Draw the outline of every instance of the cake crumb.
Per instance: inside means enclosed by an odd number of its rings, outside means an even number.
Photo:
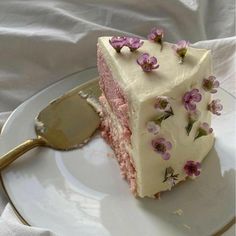
[[[182,225],[186,228],[186,229],[191,230],[191,227],[189,225],[185,224]]]
[[[159,192],[155,194],[154,197],[155,198],[159,200],[161,199],[161,193]]]
[[[42,134],[45,133],[46,129],[45,124],[41,121],[40,121],[37,119],[35,120],[36,130]]]
[[[88,94],[83,91],[79,91],[78,94],[83,98],[87,98],[88,96]]]
[[[181,209],[178,209],[172,213],[180,216],[183,214],[183,210]]]

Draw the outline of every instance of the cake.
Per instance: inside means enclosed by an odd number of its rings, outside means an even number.
[[[102,37],[98,38],[97,59],[99,78],[99,84],[102,91],[100,102],[102,109],[101,135],[113,149],[120,167],[121,175],[127,180],[134,195],[140,197],[159,197],[161,192],[169,190],[179,182],[184,180],[188,177],[196,178],[201,172],[201,163],[214,144],[214,137],[211,126],[211,113],[219,115],[222,108],[219,100],[211,100],[211,94],[216,92],[219,83],[212,74],[211,55],[209,50],[190,47],[186,41],[182,41],[175,45],[163,41],[163,30],[153,29],[147,40],[129,37]]]

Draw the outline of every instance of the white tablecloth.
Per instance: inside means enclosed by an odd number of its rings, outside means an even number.
[[[159,26],[165,28],[165,41],[174,42],[181,39],[186,39],[198,47],[212,48],[214,73],[221,82],[222,87],[236,96],[235,61],[235,0],[164,0],[99,0],[95,1],[89,0],[85,1],[79,0],[0,0],[0,128],[11,112],[22,102],[42,89],[55,82],[65,75],[96,64],[96,45],[97,37],[105,35],[130,34],[145,37],[153,26]],[[54,235],[46,230],[24,226],[18,221],[7,202],[1,187],[0,188],[0,227],[0,236]],[[226,235],[233,235],[235,229],[231,229]]]

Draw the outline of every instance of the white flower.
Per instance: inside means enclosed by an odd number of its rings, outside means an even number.
[[[160,126],[153,121],[148,121],[146,125],[148,132],[149,132],[155,135],[159,133],[160,129]]]

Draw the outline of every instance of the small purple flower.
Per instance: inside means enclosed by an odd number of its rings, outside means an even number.
[[[172,46],[172,48],[181,59],[180,63],[183,63],[184,59],[186,55],[189,44],[189,42],[184,40],[179,41],[177,44],[176,44]]]
[[[148,35],[148,39],[155,42],[159,43],[161,45],[161,49],[162,49],[163,41],[164,34],[164,30],[160,28],[155,27],[155,29],[154,27]]]
[[[167,167],[165,171],[165,176],[163,182],[163,183],[165,182],[169,182],[172,188],[176,183],[176,182],[178,179],[179,174],[175,174],[174,171],[175,170],[171,167]]]
[[[166,152],[172,148],[172,144],[168,141],[167,141],[163,138],[156,138],[152,140],[152,145],[154,149],[157,153],[161,154],[162,158],[165,160],[169,160],[170,158],[170,153]]]
[[[218,88],[220,84],[218,80],[217,81],[215,76],[209,76],[208,78],[204,78],[203,81],[202,86],[205,91],[209,91],[211,93],[216,93],[217,91],[216,87],[217,88]]]
[[[184,170],[187,175],[192,177],[195,176],[199,176],[201,172],[201,164],[199,162],[190,160],[189,162],[188,160],[184,166]]]
[[[154,106],[155,109],[157,110],[158,114],[157,118],[155,120],[156,123],[160,125],[161,125],[161,122],[166,119],[173,115],[174,115],[172,108],[169,101],[169,98],[165,96],[157,96],[156,99]]]
[[[212,112],[214,114],[219,116],[220,115],[222,114],[219,112],[223,110],[223,106],[224,105],[220,104],[220,100],[218,99],[215,100],[211,100],[213,101],[209,104],[208,105],[208,110]]]
[[[157,98],[156,96],[156,101],[154,106],[155,108],[156,109],[157,109],[164,112],[166,111],[170,111],[171,107],[169,102],[169,98],[165,96],[158,96]]]
[[[155,27],[154,29],[153,27],[151,31],[148,35],[148,39],[152,41],[160,43],[164,36],[164,30],[161,28],[159,28]]]
[[[196,139],[200,137],[208,135],[212,133],[213,131],[213,130],[209,125],[208,123],[204,122],[199,126],[196,136],[195,135],[195,139]]]
[[[185,93],[183,97],[183,102],[186,109],[186,110],[191,111],[196,110],[196,104],[194,103],[197,103],[201,101],[202,97],[202,95],[200,94],[198,89],[194,89],[190,91]]]
[[[137,50],[139,48],[144,44],[144,41],[140,41],[142,40],[136,37],[128,37],[126,41],[126,42],[125,46],[129,47],[130,51],[133,52]]]
[[[190,122],[196,122],[199,118],[201,114],[201,112],[200,111],[196,109],[197,110],[191,111],[188,112],[188,117]]]
[[[192,129],[193,125],[199,118],[201,114],[199,110],[195,109],[197,110],[189,111],[188,112],[188,124],[185,128],[187,133],[187,135],[189,135]]]
[[[110,39],[109,38],[109,42],[111,46],[115,49],[117,53],[121,53],[120,52],[124,45],[125,47],[127,39],[126,37],[114,36]]]
[[[148,121],[146,125],[148,132],[149,132],[155,135],[159,133],[160,129],[160,126],[153,121]]]
[[[204,122],[200,125],[199,129],[200,129],[207,135],[213,132],[213,131],[212,127],[211,129],[208,123]]]
[[[150,57],[148,53],[144,53],[137,59],[137,63],[142,67],[143,71],[148,72],[153,71],[151,70],[156,69],[160,66],[159,65],[157,61],[156,57]]]

